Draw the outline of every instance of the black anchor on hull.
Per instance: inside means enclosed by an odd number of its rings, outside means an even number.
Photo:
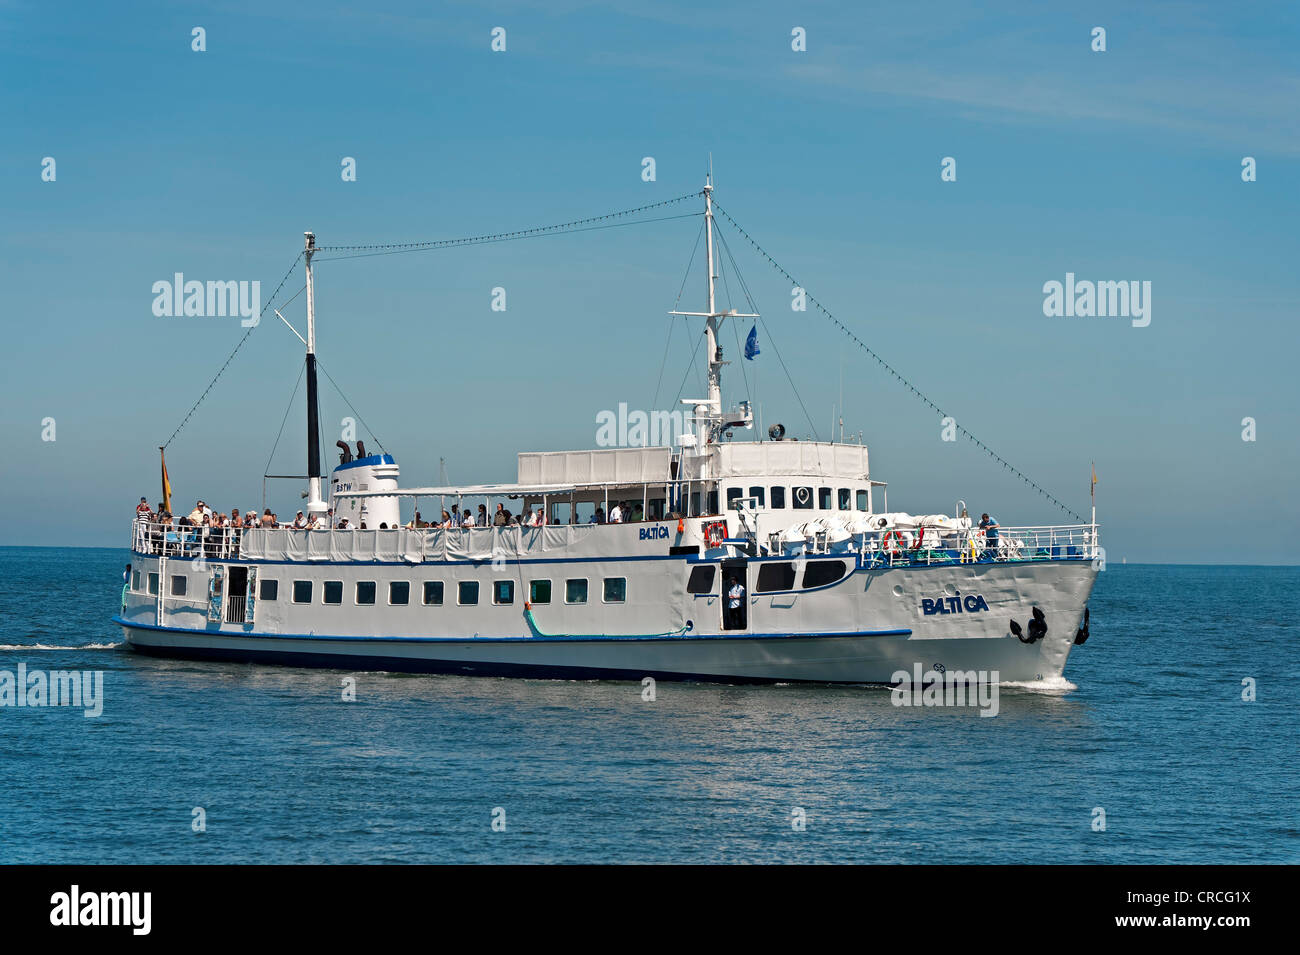
[[[1033,618],[1029,621],[1027,634],[1023,632],[1019,623],[1015,619],[1010,620],[1010,630],[1022,643],[1031,644],[1043,638],[1046,634],[1048,629],[1043,611],[1036,607],[1032,607]]]
[[[1089,622],[1090,614],[1089,610],[1086,606],[1082,625],[1078,629],[1074,641],[1075,645],[1081,645],[1086,642],[1090,635],[1089,628]]]

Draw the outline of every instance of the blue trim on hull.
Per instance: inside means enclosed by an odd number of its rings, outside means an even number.
[[[602,680],[639,681],[647,676],[667,682],[704,682],[730,684],[827,683],[850,682],[854,685],[889,685],[885,683],[865,684],[861,681],[809,681],[786,678],[765,678],[655,670],[629,670],[605,668],[496,663],[470,663],[462,661],[436,660],[246,649],[172,647],[162,648],[127,643],[132,650],[148,656],[233,663],[281,665],[352,672],[380,671],[493,677],[574,680]]]
[[[896,636],[911,636],[912,629],[806,633],[752,633],[740,631],[719,634],[667,635],[556,635],[504,637],[464,636],[432,637],[271,633],[250,631],[233,631],[171,627],[130,621],[115,615],[111,621],[123,627],[157,632],[216,637],[290,641],[302,640],[328,642],[385,642],[419,644],[459,643],[476,644],[523,643],[555,643],[675,642],[711,640],[777,640]]]

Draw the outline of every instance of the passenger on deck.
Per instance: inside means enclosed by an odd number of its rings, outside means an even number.
[[[984,556],[996,558],[998,549],[999,523],[987,513],[983,513],[978,528],[984,532],[986,545]]]
[[[137,518],[142,516],[147,519],[152,514],[147,503],[147,497],[142,496],[139,503],[136,508]]]
[[[598,506],[595,510],[589,523],[601,524],[605,524],[605,514],[603,508]]]
[[[496,511],[493,518],[493,526],[504,526],[507,522],[507,515],[504,509],[504,505],[499,502],[496,507]]]
[[[475,521],[476,526],[488,526],[488,518],[487,509],[485,504],[479,504],[477,510]]]
[[[445,529],[450,528],[452,524],[450,515],[448,511],[444,509],[441,513],[441,520],[438,527]]]
[[[612,524],[623,523],[623,510],[617,502],[610,508],[608,522]]]
[[[275,518],[269,508],[266,508],[261,519],[261,526],[265,528],[272,528],[276,526]]]
[[[299,510],[293,523],[292,527],[295,529],[305,529],[307,526],[307,521],[303,511]]]

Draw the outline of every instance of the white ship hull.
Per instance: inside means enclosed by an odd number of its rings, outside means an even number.
[[[745,630],[723,630],[719,594],[686,595],[682,585],[692,565],[681,559],[657,561],[655,569],[631,578],[621,632],[594,632],[581,624],[615,620],[601,604],[548,614],[548,607],[535,607],[537,622],[563,618],[565,634],[541,633],[521,606],[365,607],[279,604],[273,614],[262,601],[253,624],[237,625],[209,620],[205,603],[173,601],[159,623],[156,597],[130,595],[119,622],[131,647],[144,653],[189,658],[336,668],[575,679],[655,679],[733,682],[793,682],[894,683],[900,670],[981,671],[1000,683],[1051,680],[1061,676],[1097,574],[1091,560],[857,568],[835,585],[812,591],[749,595]],[[264,576],[339,578],[349,592],[359,580],[375,581],[382,592],[390,580],[418,581],[437,574],[436,568],[368,565],[284,568],[273,564],[259,569]],[[1043,639],[1027,644],[1010,633],[1010,620],[1028,621],[1034,606],[1043,611],[1049,628]],[[461,579],[518,576],[514,569],[464,566],[453,575]],[[556,579],[588,570],[564,566],[523,570],[522,577],[545,573]],[[943,599],[947,610],[968,599],[982,609],[926,613],[927,602]],[[620,561],[602,562],[597,574],[620,573]],[[326,632],[322,617],[335,613],[335,626]],[[173,574],[178,562],[168,560],[165,574]]]

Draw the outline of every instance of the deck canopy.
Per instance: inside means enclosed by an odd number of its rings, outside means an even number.
[[[662,483],[671,480],[670,464],[672,452],[670,447],[637,447],[551,452],[524,452],[518,454],[518,479],[521,484],[529,482],[567,484],[578,486],[650,484]]]

